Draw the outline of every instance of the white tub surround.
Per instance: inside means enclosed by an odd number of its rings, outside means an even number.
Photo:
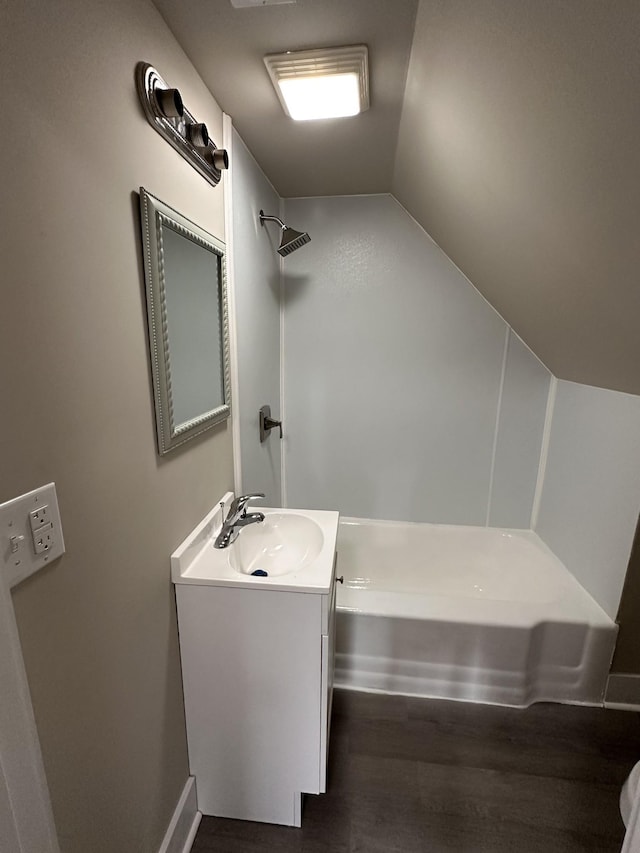
[[[601,704],[618,627],[533,532],[471,527],[342,519],[337,543],[345,584],[338,592],[336,683],[343,687],[518,706],[544,701]]]
[[[391,195],[285,200],[285,218],[302,224],[312,237],[310,245],[286,258],[283,269],[283,392],[286,403],[284,454],[287,502],[294,506],[338,508],[343,515],[419,522],[428,521],[453,524],[486,524],[529,528],[536,483],[550,374],[436,244]],[[372,412],[381,412],[381,403],[385,413],[372,423]],[[339,410],[340,417],[325,416]]]
[[[273,243],[274,235],[259,225],[258,214],[261,209],[280,215],[280,198],[235,130],[231,131],[231,122],[229,118],[224,146],[230,150],[230,169],[224,179],[225,203],[228,215],[227,222],[228,269],[230,298],[233,302],[233,320],[231,324],[232,379],[237,385],[232,389],[234,430],[235,491],[242,494],[243,486],[266,493],[268,502],[281,504],[281,442],[275,432],[264,443],[258,442],[256,422],[260,406],[270,404],[275,417],[281,418],[280,347],[281,306],[280,301],[280,258]]]
[[[559,557],[576,578],[610,616],[615,618],[619,605],[640,509],[640,397],[559,380],[557,387],[543,487],[535,530],[541,538]]]
[[[190,771],[196,778],[198,808],[203,814],[289,825],[301,826],[301,792],[318,794],[326,791],[326,773],[333,678],[335,623],[335,549],[339,513],[264,509],[265,525],[286,515],[314,521],[322,531],[322,543],[299,560],[304,567],[272,577],[256,577],[233,569],[251,555],[250,537],[259,538],[261,523],[244,528],[236,541],[225,550],[212,547],[221,526],[221,509],[216,507],[172,555],[172,575],[176,588]],[[265,552],[268,565],[275,566],[275,556]],[[234,496],[229,492],[222,501],[228,506]],[[274,532],[265,527],[265,541]]]

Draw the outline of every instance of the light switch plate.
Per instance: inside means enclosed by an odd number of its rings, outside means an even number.
[[[50,483],[0,505],[0,575],[3,582],[9,589],[61,556],[65,550],[56,492],[54,483]]]

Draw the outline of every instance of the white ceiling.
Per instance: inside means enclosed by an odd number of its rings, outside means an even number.
[[[234,125],[281,196],[286,197],[391,192],[394,157],[418,0],[298,0],[293,4],[234,9],[228,0],[153,0],[223,110],[232,116]],[[369,49],[371,108],[363,114],[352,118],[298,123],[285,116],[262,61],[266,53],[365,43]]]

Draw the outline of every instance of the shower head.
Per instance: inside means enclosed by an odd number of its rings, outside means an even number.
[[[294,229],[288,227],[278,218],[274,216],[265,215],[261,209],[259,217],[262,225],[266,221],[273,221],[277,222],[281,229],[281,237],[278,252],[282,257],[286,256],[307,243],[309,243],[311,238],[307,232],[300,232]]]
[[[311,238],[307,232],[300,232],[286,226],[282,231],[280,245],[277,252],[282,256],[286,256],[302,246],[309,242]]]

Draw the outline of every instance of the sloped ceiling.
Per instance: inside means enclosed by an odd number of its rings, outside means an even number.
[[[176,37],[280,194],[284,197],[392,192],[546,364],[560,378],[640,394],[640,5],[638,0],[434,0],[336,0],[297,0],[296,4],[234,10],[228,0],[154,0]],[[365,42],[370,46],[372,105],[368,113],[349,120],[295,123],[283,114],[261,60],[269,51]]]
[[[422,0],[418,13],[400,129],[392,191],[553,372],[564,379],[640,394],[640,2],[629,0],[604,3],[599,0]]]

